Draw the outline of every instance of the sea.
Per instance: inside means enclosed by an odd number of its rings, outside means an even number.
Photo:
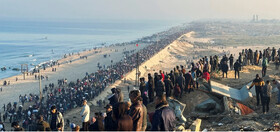
[[[6,67],[7,70],[3,71],[0,70],[0,79],[2,79],[20,74],[20,71],[11,70],[15,68],[21,69],[21,64],[28,64],[28,68],[30,69],[39,64],[53,60],[57,60],[61,58],[66,54],[74,52],[79,52],[96,47],[100,47],[105,45],[109,45],[117,43],[128,42],[142,38],[142,37],[151,35],[158,32],[164,31],[174,26],[184,23],[180,21],[149,21],[151,20],[143,21],[114,20],[106,21],[90,21],[85,22],[77,21],[61,21],[57,22],[51,21],[32,21],[0,20],[0,68]]]

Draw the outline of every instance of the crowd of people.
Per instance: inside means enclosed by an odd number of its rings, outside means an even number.
[[[275,62],[277,70],[279,66],[280,54],[280,48],[278,51],[274,48],[267,48],[262,52],[257,50],[254,52],[250,49],[246,49],[241,52],[235,63],[233,55],[230,56],[224,55],[219,62],[219,56],[209,57],[205,56],[196,63],[192,63],[189,71],[183,66],[177,66],[168,73],[160,70],[159,73],[154,73],[154,75],[148,74],[148,79],[146,83],[145,78],[140,78],[140,83],[139,90],[133,90],[129,92],[129,96],[130,102],[123,102],[123,94],[121,90],[117,88],[112,88],[112,94],[109,98],[110,103],[105,108],[107,113],[96,112],[94,118],[90,118],[90,108],[86,102],[92,100],[101,93],[104,89],[117,80],[122,79],[125,74],[133,70],[137,65],[136,61],[140,64],[147,60],[170,43],[179,37],[184,32],[178,32],[167,37],[154,44],[149,45],[138,52],[132,52],[131,56],[125,52],[125,56],[121,61],[106,67],[101,67],[94,73],[86,73],[85,77],[76,81],[72,81],[68,83],[66,78],[58,81],[56,88],[53,83],[45,87],[42,99],[37,95],[32,94],[18,97],[22,105],[18,105],[17,103],[4,105],[3,121],[9,120],[15,130],[46,131],[44,130],[63,131],[65,126],[70,126],[73,131],[77,131],[81,130],[88,131],[105,131],[109,130],[122,131],[144,131],[148,130],[161,131],[171,131],[175,130],[176,124],[176,117],[174,111],[168,107],[167,98],[172,97],[179,99],[185,94],[192,92],[194,89],[199,87],[198,79],[202,78],[210,84],[210,72],[223,71],[223,77],[227,77],[228,70],[235,70],[235,78],[239,78],[239,72],[243,66],[250,65],[262,65],[262,76],[265,77],[267,67],[270,62]],[[250,88],[254,85],[256,86],[257,100],[257,105],[260,104],[259,97],[263,106],[264,112],[268,112],[269,100],[271,96],[271,87],[268,80],[265,86],[263,80],[257,75]],[[72,123],[68,120],[64,121],[63,115],[68,111],[78,107],[82,107],[82,127]],[[156,110],[152,113],[147,113],[147,105],[152,102],[156,103]],[[23,109],[25,101],[32,104],[27,109]],[[280,82],[276,80],[273,81],[280,90]],[[0,130],[5,128],[0,117]],[[96,103],[105,105],[101,99]]]
[[[123,78],[124,75],[129,72],[136,67],[136,52],[131,55],[126,55],[126,57],[119,62],[115,63],[114,65],[108,66],[98,70],[97,72],[90,74],[86,73],[86,76],[81,80],[77,79],[76,82],[65,83],[65,80],[56,87],[52,84],[45,86],[44,93],[45,93],[41,100],[38,95],[29,94],[31,95],[22,96],[20,100],[22,104],[17,107],[17,103],[15,102],[13,107],[6,108],[5,107],[3,117],[5,117],[4,123],[9,118],[10,123],[17,122],[17,124],[22,125],[23,128],[27,130],[36,130],[36,123],[43,118],[44,119],[50,119],[53,107],[63,115],[67,111],[73,108],[81,106],[83,100],[93,100],[93,98],[99,95],[108,85],[113,83],[117,80]],[[172,34],[167,39],[163,39],[156,44],[152,44],[143,49],[138,51],[139,57],[139,64],[140,64],[151,57],[156,53],[180,36],[183,32]],[[28,102],[31,103],[30,107],[24,110],[24,103]],[[98,104],[103,101],[99,100]],[[7,106],[11,106],[10,102]],[[38,121],[37,122],[36,117],[38,117]],[[38,71],[34,71],[35,74]],[[50,129],[53,130],[58,130],[56,129]],[[23,122],[22,124],[18,122]]]

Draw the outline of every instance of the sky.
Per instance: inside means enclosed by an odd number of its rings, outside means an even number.
[[[279,4],[280,6],[280,0],[0,0],[0,19],[33,20],[48,20],[52,21],[59,20],[112,20],[187,20],[210,19],[225,19],[248,20],[253,18],[253,14],[257,14],[260,19],[280,19],[279,11],[280,12]]]

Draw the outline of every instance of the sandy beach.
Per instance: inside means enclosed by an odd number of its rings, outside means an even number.
[[[43,88],[50,83],[54,83],[57,87],[57,80],[67,78],[68,82],[83,78],[87,74],[85,72],[92,73],[98,70],[97,64],[100,63],[101,66],[105,65],[106,66],[111,65],[111,60],[113,60],[113,64],[123,59],[123,52],[125,48],[129,51],[134,49],[137,51],[145,47],[148,44],[139,44],[138,48],[134,44],[132,45],[117,46],[105,47],[100,49],[88,51],[81,52],[80,55],[75,55],[59,60],[60,63],[68,61],[69,63],[63,64],[59,66],[53,66],[53,68],[57,68],[57,72],[52,72],[52,68],[50,67],[45,70],[41,70],[41,75],[45,76],[47,75],[49,79],[48,80],[42,80],[42,85],[41,83],[42,88]],[[28,95],[31,93],[39,95],[39,80],[35,80],[34,76],[26,76],[26,80],[23,80],[23,75],[19,75],[0,80],[0,86],[3,90],[0,94],[0,105],[2,109],[3,104],[6,104],[10,102],[15,102],[19,100],[18,98],[20,94],[23,95],[27,94]],[[6,86],[2,86],[4,80],[10,81],[10,85]],[[87,59],[79,59],[81,56],[87,56]],[[70,64],[70,60],[74,60],[77,59],[79,60],[74,61]],[[105,54],[107,54],[107,58],[103,58]],[[16,76],[20,80],[16,81]],[[99,53],[95,53],[96,50]],[[117,50],[119,52],[114,52]]]
[[[177,65],[182,65],[188,68],[189,62],[195,62],[203,56],[220,55],[227,53],[234,55],[234,59],[237,59],[238,53],[243,49],[250,48],[254,51],[266,48],[269,46],[241,46],[237,47],[229,46],[220,46],[210,45],[211,38],[195,38],[195,32],[190,32],[183,35],[171,43],[148,60],[142,63],[139,67],[141,73],[141,77],[147,78],[148,73],[152,74],[161,70],[168,72],[173,69]],[[145,47],[148,44],[140,44],[137,48],[133,45],[120,46],[108,47],[100,49],[101,53],[92,53],[95,51],[88,51],[81,53],[81,56],[85,55],[89,58],[75,61],[70,64],[65,64],[58,67],[56,66],[58,72],[51,72],[50,68],[42,72],[42,75],[49,75],[49,81],[42,80],[42,87],[52,82],[56,84],[58,79],[66,78],[70,81],[75,81],[76,79],[84,77],[86,72],[95,72],[97,69],[97,63],[99,62],[103,65],[110,65],[111,61],[117,62],[122,59],[122,52],[124,48],[131,50],[135,49],[139,50]],[[33,93],[38,93],[38,80],[34,80],[34,76],[28,76],[26,80],[19,80],[18,82],[12,81],[10,86],[3,87],[4,89],[0,98],[2,100],[6,100],[0,102],[0,106],[9,102],[18,101],[18,96],[11,97],[11,95],[15,95]],[[133,90],[135,79],[135,69],[128,73],[124,77],[129,82],[124,84],[123,80],[119,80],[107,88],[98,96],[89,102],[91,109],[91,113],[100,111],[105,112],[104,106],[98,107],[95,101],[102,100],[107,100],[107,96],[111,94],[110,89],[114,87],[121,88],[124,94],[124,100],[128,102],[128,96],[127,85]],[[193,95],[186,95],[182,100],[190,98],[192,103],[188,103],[183,115],[192,115],[196,105],[204,101],[209,98],[209,96],[196,90]],[[79,107],[65,113],[64,117],[72,122],[74,122],[78,125],[81,125],[80,120],[82,119],[79,115],[81,109]],[[254,74],[260,71],[259,67],[250,67],[241,71],[241,78],[246,78],[244,84],[248,82],[248,78],[253,78],[252,74]],[[232,85],[238,83],[238,80],[233,80],[232,71],[229,74],[229,79],[222,81],[227,84]],[[196,47],[194,46],[194,42],[206,43],[204,48]],[[151,103],[148,108],[149,113],[150,112],[154,111],[154,107]],[[67,58],[62,61],[66,61],[80,57],[78,56],[72,56],[72,58]],[[110,57],[104,58],[103,54],[110,54]],[[271,45],[270,47],[274,46],[278,49],[280,45]],[[11,80],[15,80],[15,76],[8,79]],[[270,67],[269,74],[273,71]],[[120,50],[117,52],[114,50]],[[66,130],[70,130],[68,127]],[[251,72],[252,70],[256,72]]]

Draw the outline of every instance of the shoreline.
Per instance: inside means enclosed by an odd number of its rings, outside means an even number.
[[[49,86],[50,83],[54,83],[56,88],[58,80],[65,79],[69,82],[84,78],[86,73],[94,73],[98,70],[97,65],[99,63],[104,67],[119,62],[127,55],[131,55],[140,50],[153,43],[155,44],[159,39],[162,41],[158,42],[165,45],[170,42],[166,40],[173,40],[179,34],[173,34],[182,31],[183,29],[179,31],[176,29],[169,29],[169,30],[156,33],[150,36],[143,37],[142,39],[136,40],[129,43],[128,42],[113,44],[115,45],[106,46],[100,49],[101,52],[96,54],[91,52],[94,52],[94,50],[82,52],[80,56],[88,55],[91,53],[94,55],[88,56],[88,59],[81,59],[74,61],[71,64],[67,63],[59,66],[57,65],[52,67],[57,68],[57,72],[52,72],[50,67],[46,68],[46,70],[42,70],[41,75],[48,76],[48,80],[42,80],[41,87],[44,88],[44,86]],[[3,90],[1,93],[0,100],[1,100],[0,105],[1,106],[10,102],[18,102],[18,95],[28,95],[31,93],[37,95],[39,94],[39,79],[37,80],[34,79],[35,73],[34,76],[26,76],[26,80],[23,80],[22,75],[15,76],[7,78],[0,80],[0,89],[2,86]],[[67,61],[71,59],[79,58],[78,54],[61,60]],[[3,86],[3,81],[8,79],[10,80],[10,85]],[[105,58],[104,59],[104,54],[111,54]],[[16,77],[18,77],[19,81],[16,81]],[[139,44],[139,46],[133,45],[135,44]]]
[[[188,42],[180,42],[180,38],[187,34],[185,34],[180,37],[172,42],[168,44],[145,61],[140,64],[139,69],[141,73],[140,77],[144,77],[146,78],[148,73],[152,74],[157,71],[162,70],[169,72],[174,66],[178,65],[182,65],[186,66],[187,64],[185,59],[189,56],[195,56],[192,54],[199,51],[201,56],[203,51],[216,51],[216,53],[224,54],[224,51],[230,50],[230,53],[234,53],[239,51],[244,48],[259,49],[263,47],[268,47],[266,46],[240,46],[231,50],[234,46],[228,46],[224,48],[224,47],[217,45],[208,45],[207,49],[201,49]],[[98,107],[95,101],[102,100],[106,100],[108,95],[110,95],[110,89],[114,87],[121,87],[124,92],[126,89],[126,85],[134,85],[135,75],[135,67],[133,70],[125,74],[123,79],[119,80],[105,88],[105,90],[92,100],[90,102],[92,107]],[[75,116],[79,113],[80,109],[79,107],[72,109],[65,114],[65,119],[70,119],[75,122],[79,125],[78,120],[80,120],[80,117]],[[101,59],[102,59],[102,55],[109,52],[112,53],[113,47],[107,47],[108,49],[103,52],[99,55]],[[78,65],[82,65],[88,61],[79,60],[72,62],[73,63],[84,62]],[[65,63],[63,67],[67,70],[73,64],[69,65]],[[123,83],[124,78],[130,82],[130,84]],[[89,59],[99,56],[95,54],[89,57]],[[121,49],[122,48],[126,48],[126,46],[115,46]],[[215,54],[214,52],[207,52],[208,55]],[[98,108],[102,110],[103,107]],[[177,56],[181,54],[181,57]],[[95,109],[92,111],[96,112]],[[195,59],[192,60],[195,61]],[[133,87],[130,88],[133,89]]]
[[[57,72],[52,72],[52,67],[47,67],[46,70],[41,69],[41,75],[49,77],[48,82],[46,79],[42,80],[42,84],[41,85],[42,89],[50,83],[54,83],[57,87],[57,80],[67,78],[68,82],[83,78],[87,71],[89,73],[93,73],[98,70],[97,65],[98,61],[102,66],[105,65],[107,66],[111,64],[111,60],[113,60],[113,63],[117,62],[123,57],[122,50],[128,46],[129,51],[137,47],[133,45],[129,45],[127,46],[117,46],[101,48],[99,53],[92,53],[95,51],[87,51],[79,54],[82,56],[87,54],[89,59],[79,59],[70,63],[63,64],[59,66],[53,66],[53,68],[57,68]],[[18,97],[21,93],[21,95],[33,93],[38,94],[39,92],[39,80],[34,79],[34,75],[39,75],[36,73],[31,76],[26,76],[26,80],[23,80],[23,75],[14,76],[6,79],[5,80],[9,79],[11,84],[3,87],[3,80],[0,80],[0,89],[2,86],[3,90],[0,94],[1,95],[0,100],[1,100],[0,105],[1,107],[9,102],[18,102]],[[68,61],[71,59],[76,59],[80,56],[76,55],[70,57],[64,58],[63,62],[64,61]],[[147,44],[139,44],[138,50],[144,48]],[[104,58],[103,54],[107,54],[106,58]],[[114,52],[116,48],[119,52]],[[16,77],[20,78],[16,81]],[[110,54],[110,57],[107,56]]]

